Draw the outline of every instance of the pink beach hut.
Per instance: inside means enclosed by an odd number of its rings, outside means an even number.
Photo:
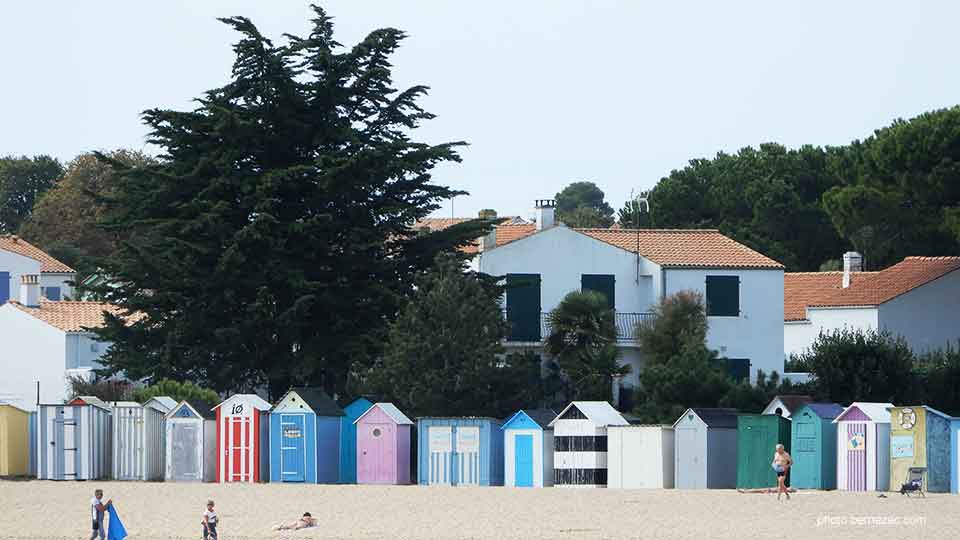
[[[887,491],[889,487],[890,471],[890,409],[894,406],[889,403],[876,403],[854,402],[833,420],[837,427],[837,486],[838,490],[857,491]]]
[[[411,433],[414,423],[391,403],[376,403],[355,421],[357,436],[357,484],[409,484],[411,477]]]

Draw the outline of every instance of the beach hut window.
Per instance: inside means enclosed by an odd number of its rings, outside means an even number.
[[[382,433],[380,429],[378,428],[374,428],[372,432],[373,436],[376,437],[380,437]]]

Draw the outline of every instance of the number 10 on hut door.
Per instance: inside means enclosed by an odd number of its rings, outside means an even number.
[[[256,465],[254,461],[254,453],[252,449],[252,439],[255,435],[252,428],[252,418],[245,414],[245,407],[243,403],[233,403],[229,410],[229,415],[226,419],[226,430],[220,435],[226,439],[221,447],[225,454],[226,469],[224,477],[227,482],[254,482],[253,472]]]

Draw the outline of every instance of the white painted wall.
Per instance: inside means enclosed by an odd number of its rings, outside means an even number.
[[[20,300],[20,290],[21,276],[25,274],[40,274],[41,263],[31,258],[26,257],[0,248],[0,272],[10,272],[10,300]]]
[[[708,317],[707,347],[719,351],[721,357],[751,359],[751,382],[755,382],[757,369],[761,369],[768,374],[774,371],[784,373],[783,351],[784,347],[783,312],[784,280],[783,270],[774,270],[666,269],[664,273],[665,291],[667,295],[686,290],[694,290],[706,296],[706,276],[740,276],[740,317]]]
[[[879,326],[905,338],[912,350],[917,353],[946,348],[947,344],[957,349],[960,338],[960,271],[955,271],[884,303],[879,308]]]
[[[65,357],[66,339],[65,333],[21,311],[13,305],[0,306],[0,377],[0,397],[19,407],[29,410],[36,410],[36,383],[40,383],[40,403],[61,403],[66,397]]]
[[[582,274],[611,274],[615,276],[615,307],[618,311],[632,313],[649,311],[652,304],[657,301],[659,292],[653,276],[659,275],[661,267],[640,256],[640,274],[643,279],[637,284],[637,254],[623,250],[562,226],[557,226],[525,238],[490,250],[481,255],[478,266],[481,272],[496,276],[503,276],[509,273],[528,273],[541,275],[541,307],[543,312],[548,312],[555,308],[569,292],[580,290]]]
[[[817,338],[821,332],[829,334],[842,329],[858,329],[865,330],[878,328],[878,311],[876,307],[853,307],[851,308],[807,308],[808,321],[796,322],[784,322],[783,326],[784,348],[784,356],[788,357],[792,354],[799,354],[808,349]]]
[[[61,300],[73,298],[74,290],[72,286],[68,283],[75,279],[75,274],[71,273],[43,273],[40,277],[40,282],[41,288],[54,287],[60,287],[61,293]]]
[[[110,344],[97,341],[92,333],[71,333],[66,335],[66,365],[67,369],[97,369],[103,367],[98,360],[106,354]]]

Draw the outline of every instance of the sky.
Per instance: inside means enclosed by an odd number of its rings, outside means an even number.
[[[351,46],[375,28],[396,27],[410,34],[394,58],[397,87],[425,84],[432,88],[421,104],[438,117],[417,130],[414,138],[426,142],[467,141],[462,163],[437,168],[434,181],[470,192],[437,210],[436,216],[471,216],[484,207],[504,215],[530,216],[534,199],[550,198],[573,180],[595,181],[614,208],[691,160],[773,141],[789,146],[845,144],[893,121],[960,103],[959,2],[845,1],[771,2],[548,0],[462,2],[433,0],[335,0],[321,3],[335,19],[337,41]],[[50,154],[66,162],[82,152],[128,148],[158,152],[147,146],[140,112],[152,108],[190,110],[193,98],[228,81],[237,35],[215,18],[240,14],[251,18],[266,36],[280,40],[283,33],[305,34],[309,27],[309,3],[298,0],[245,1],[203,0],[65,2],[36,0],[6,3],[0,21],[0,155]]]

